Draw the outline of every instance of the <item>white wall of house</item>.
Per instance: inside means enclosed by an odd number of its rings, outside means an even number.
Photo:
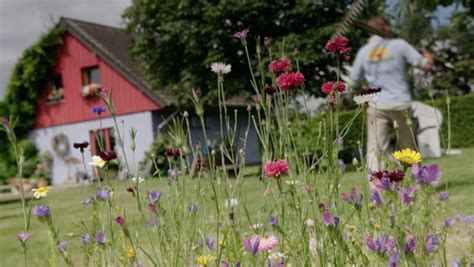
[[[63,160],[71,156],[81,160],[81,153],[77,150],[73,148],[73,144],[85,141],[90,142],[90,130],[100,129],[100,122],[103,128],[114,128],[114,123],[112,118],[105,118],[100,121],[96,120],[37,129],[33,130],[29,135],[30,139],[34,141],[41,154],[42,153],[48,151],[54,156],[52,168],[52,184],[62,184],[68,180],[75,180],[74,174],[84,170],[83,163],[72,166],[68,166]],[[145,153],[150,147],[154,139],[154,134],[152,112],[135,113],[117,117],[118,127],[123,138],[126,155],[132,172],[136,169],[136,165],[143,159]],[[69,147],[69,152],[66,157],[61,158],[53,151],[52,141],[53,137],[62,133],[68,137]],[[133,157],[130,147],[131,143],[130,130],[133,126],[137,131],[135,158],[136,162],[133,162]],[[93,173],[93,167],[88,164],[91,160],[91,149],[90,145],[84,153],[87,171],[90,178]],[[123,162],[122,148],[115,132],[117,143],[115,147],[118,157]]]

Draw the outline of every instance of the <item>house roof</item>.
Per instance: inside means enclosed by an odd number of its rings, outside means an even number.
[[[160,106],[165,107],[171,105],[175,102],[173,97],[163,92],[154,91],[149,83],[147,83],[143,73],[139,69],[138,63],[131,58],[130,53],[130,48],[133,37],[122,29],[69,18],[61,17],[58,26],[63,28],[75,37],[100,57],[112,66],[132,84]]]

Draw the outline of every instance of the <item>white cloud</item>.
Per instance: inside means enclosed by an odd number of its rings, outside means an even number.
[[[60,17],[67,17],[113,26],[120,26],[122,21],[121,16],[124,9],[131,5],[131,0],[0,0],[0,99],[3,98],[4,91],[13,68],[17,60],[23,51],[34,43],[39,37],[43,33],[58,22]]]

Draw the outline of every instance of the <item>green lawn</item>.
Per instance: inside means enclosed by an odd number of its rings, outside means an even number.
[[[460,214],[465,215],[474,213],[474,199],[473,195],[474,189],[474,148],[464,149],[462,155],[451,156],[429,161],[439,163],[443,172],[442,182],[438,187],[438,191],[449,190],[449,201],[447,205],[447,213],[450,217]],[[68,251],[80,251],[80,241],[77,235],[81,233],[79,226],[80,220],[89,220],[91,215],[90,207],[83,207],[80,202],[96,191],[92,185],[80,188],[64,189],[52,189],[46,200],[50,206],[55,224],[60,230],[60,237],[68,241]],[[19,242],[15,239],[15,234],[21,231],[23,226],[23,218],[19,198],[4,193],[0,198],[0,266],[14,266],[22,262],[22,255]],[[37,222],[35,218],[32,218],[31,232],[34,234],[28,242],[30,250],[30,266],[44,266],[49,250],[49,240],[45,226]],[[469,240],[468,227],[472,229],[472,225],[468,226],[458,223],[448,241],[449,251],[449,257],[453,259],[467,253]],[[244,183],[246,195],[245,201],[250,211],[256,210],[261,197],[262,185],[256,177],[258,171],[257,167],[251,167],[246,177]],[[128,184],[123,182],[116,191],[118,202],[125,207],[128,218],[137,213],[133,199],[125,189]],[[365,175],[352,171],[345,174],[341,182],[344,191],[353,186],[358,186],[362,184]],[[148,188],[160,190],[165,195],[168,187],[167,183],[158,179],[148,180]],[[194,187],[198,184],[198,180],[189,180],[188,186]],[[66,237],[66,233],[76,233],[75,237]],[[206,203],[199,208],[205,210]],[[58,259],[59,266],[63,262]],[[72,254],[77,257],[78,252]]]

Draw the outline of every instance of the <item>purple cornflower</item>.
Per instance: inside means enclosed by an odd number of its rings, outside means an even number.
[[[275,225],[277,224],[279,220],[278,216],[269,216],[268,220],[270,225]]]
[[[11,128],[10,127],[10,122],[9,118],[5,117],[4,117],[1,122],[1,124],[4,128],[5,129]]]
[[[96,191],[95,197],[97,198],[95,199],[100,199],[105,200],[109,198],[110,196],[110,190],[107,188],[103,188],[103,189]]]
[[[211,249],[211,250],[216,248],[216,239],[213,237],[211,237],[205,240],[205,241],[208,248]]]
[[[16,235],[16,236],[19,241],[23,244],[25,244],[27,240],[31,237],[32,234],[31,234],[27,232],[21,232]]]
[[[153,191],[149,193],[149,196],[152,203],[154,203],[160,200],[161,196],[161,193],[159,192]]]
[[[403,205],[407,206],[413,203],[414,191],[415,193],[416,189],[415,187],[410,187],[406,189],[402,188],[399,189],[399,192],[402,202]]]
[[[425,246],[427,252],[430,253],[434,252],[437,248],[439,243],[439,240],[437,236],[435,235],[428,234],[426,237]]]
[[[379,205],[383,204],[383,202],[382,198],[380,194],[377,190],[373,189],[372,192],[372,201],[375,206],[379,206]]]
[[[81,202],[82,204],[82,205],[86,206],[91,204],[96,200],[91,196]]]
[[[338,216],[334,216],[334,217],[327,211],[326,210],[323,214],[323,222],[326,226],[331,227],[337,227],[339,223],[340,220]]]
[[[412,169],[412,173],[415,178],[416,182],[421,185],[427,185],[436,186],[438,183],[440,179],[442,174],[438,165],[437,164],[423,165],[413,164]]]
[[[198,206],[197,203],[193,202],[188,208],[188,210],[191,214],[195,214],[198,210]]]
[[[245,40],[249,31],[248,27],[247,29],[242,30],[234,33],[233,36],[234,37],[240,39],[241,41]]]
[[[258,250],[260,243],[260,236],[255,236],[251,237],[247,236],[244,236],[243,241],[243,245],[246,251],[254,255],[258,252]]]
[[[119,216],[115,218],[115,220],[116,224],[120,226],[121,227],[123,227],[125,224],[125,219],[121,216]]]
[[[447,218],[445,218],[444,223],[444,227],[449,228],[447,227],[452,227],[454,224],[454,220]]]
[[[381,235],[375,240],[371,237],[367,235],[364,238],[364,240],[368,248],[375,252],[382,254],[384,254],[386,251],[387,253],[387,243],[388,239],[385,235]]]
[[[81,238],[82,244],[85,248],[90,242],[92,238],[92,235],[89,233],[85,233]]]
[[[449,195],[448,192],[444,191],[440,192],[439,196],[439,200],[441,201],[445,201],[447,200]]]
[[[461,265],[460,261],[456,259],[457,260],[452,261],[451,264],[452,267],[461,267]]]
[[[415,238],[414,236],[410,236],[405,240],[404,244],[404,248],[405,254],[412,253],[414,253],[416,249],[416,243]]]
[[[275,262],[275,263],[270,260],[269,258],[268,263],[268,265],[266,266],[271,267],[283,267],[285,266],[284,263],[283,259],[280,258],[280,259]]]
[[[362,203],[363,195],[361,194],[357,194],[357,191],[355,187],[352,187],[351,190],[350,194],[345,192],[344,192],[340,194],[340,198],[345,201],[347,201],[351,204],[354,204],[357,209],[359,209],[362,207]]]
[[[400,253],[398,252],[394,252],[390,254],[389,263],[388,267],[397,267],[399,263],[400,259]]]
[[[92,113],[96,114],[100,116],[102,113],[106,111],[106,108],[102,106],[96,106],[91,109]]]
[[[347,166],[346,165],[342,159],[339,159],[337,162],[337,164],[339,168],[342,172],[344,172]]]
[[[57,250],[61,252],[65,252],[67,247],[67,243],[68,242],[64,241],[62,242],[61,242],[56,246]]]
[[[50,217],[50,210],[49,206],[43,205],[36,205],[33,209],[33,213],[34,215],[39,217],[40,218],[46,218]]]
[[[96,235],[96,240],[98,244],[105,244],[107,240],[105,234],[102,232],[97,232]]]

